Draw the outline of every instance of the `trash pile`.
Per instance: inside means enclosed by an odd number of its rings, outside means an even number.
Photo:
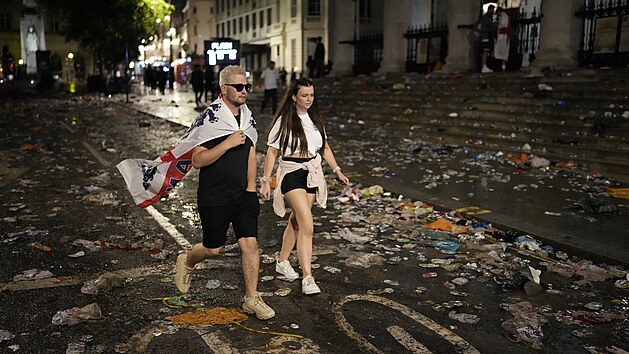
[[[445,311],[450,319],[459,323],[473,325],[484,319],[484,304],[465,301],[473,297],[466,289],[473,287],[472,283],[490,284],[510,295],[511,303],[503,303],[500,308],[508,314],[502,325],[506,337],[536,349],[543,349],[544,328],[550,322],[563,325],[575,336],[583,339],[594,338],[596,333],[569,329],[574,325],[589,328],[605,323],[619,324],[614,333],[619,338],[618,343],[626,346],[627,316],[629,309],[629,273],[620,266],[594,264],[590,261],[576,258],[542,243],[531,236],[512,231],[499,230],[486,223],[464,217],[455,210],[445,211],[436,210],[429,204],[394,195],[378,185],[364,187],[357,186],[340,188],[330,192],[332,207],[339,216],[326,218],[333,224],[332,230],[315,235],[315,239],[325,239],[316,244],[315,252],[322,249],[340,259],[339,264],[353,268],[388,267],[402,264],[416,268],[417,276],[438,281],[416,288],[415,293],[422,297],[418,304],[431,306],[437,312]],[[383,282],[390,287],[368,290],[368,294],[392,294],[401,281],[408,282],[412,277],[408,279],[388,279]],[[605,287],[595,283],[611,283],[616,290],[616,299],[603,299]],[[452,298],[437,300],[439,283]],[[315,265],[329,271],[332,264],[328,256],[326,264],[319,258]],[[570,303],[561,299],[577,299],[582,295],[589,299],[586,304]],[[553,306],[542,303],[550,297]],[[425,299],[425,295],[432,295],[433,299]],[[343,273],[342,267],[334,272]]]

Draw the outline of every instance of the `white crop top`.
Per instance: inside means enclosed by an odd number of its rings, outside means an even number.
[[[299,115],[308,145],[308,154],[313,157],[322,146],[323,142],[321,135],[316,126],[307,113],[303,115]],[[276,137],[279,131],[281,122],[279,118],[270,131],[269,138],[267,145],[275,148],[279,150],[280,146],[279,136]],[[284,155],[287,156],[296,155],[300,155],[300,148],[298,143],[295,151],[291,151],[292,137],[291,135],[288,142],[287,150]]]

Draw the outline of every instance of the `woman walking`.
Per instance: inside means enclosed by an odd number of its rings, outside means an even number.
[[[322,157],[340,181],[348,185],[350,181],[341,171],[327,142],[323,121],[320,114],[312,80],[301,78],[293,81],[286,91],[281,101],[279,109],[270,125],[267,137],[268,148],[264,164],[264,174],[261,180],[260,192],[266,200],[270,199],[270,182],[276,159],[279,155],[279,165],[277,171],[277,185],[273,197],[273,205],[275,213],[282,218],[285,214],[285,201],[290,206],[291,212],[286,229],[284,230],[281,251],[276,263],[276,271],[290,280],[295,280],[300,276],[291,266],[288,259],[296,244],[299,263],[302,273],[302,293],[307,294],[315,294],[321,291],[313,278],[311,269],[312,251],[312,241],[314,229],[311,207],[315,202],[325,209],[327,197],[327,187],[321,165]]]

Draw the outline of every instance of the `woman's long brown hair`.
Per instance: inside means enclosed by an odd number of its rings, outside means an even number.
[[[292,139],[290,151],[295,151],[299,143],[300,156],[308,156],[308,143],[299,117],[296,111],[296,107],[292,97],[297,95],[301,87],[314,87],[313,82],[306,78],[301,78],[293,81],[282,97],[278,111],[268,127],[266,135],[268,141],[279,141],[281,155],[283,157],[289,147],[288,144],[290,136],[297,137],[299,139]],[[312,104],[307,111],[311,119],[317,128],[322,137],[323,144],[318,153],[323,153],[326,143],[323,120],[319,110],[316,92]],[[270,137],[270,131],[279,118],[280,122],[280,128],[276,136]]]

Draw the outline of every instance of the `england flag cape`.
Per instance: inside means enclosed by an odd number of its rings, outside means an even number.
[[[192,149],[208,141],[231,134],[236,131],[241,130],[249,137],[255,147],[257,139],[256,124],[251,112],[244,103],[240,108],[240,126],[223,100],[218,98],[198,116],[187,131],[182,135],[173,148],[154,160],[134,159],[125,159],[116,166],[123,177],[136,205],[145,208],[155,203],[162,197],[168,194],[192,167]]]

